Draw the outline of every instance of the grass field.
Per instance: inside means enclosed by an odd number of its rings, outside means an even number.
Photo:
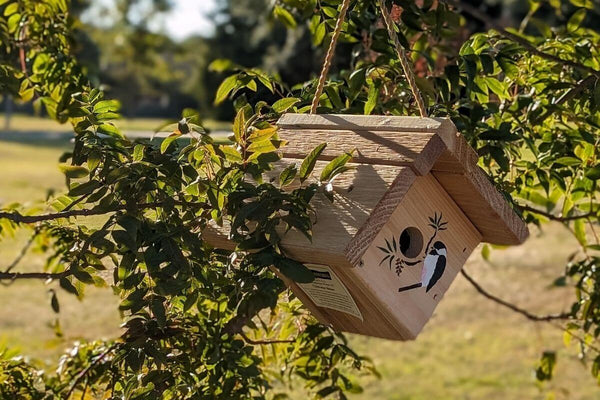
[[[463,278],[459,276],[423,333],[416,341],[403,343],[353,336],[351,340],[360,353],[372,357],[383,377],[380,381],[369,377],[365,381],[365,392],[351,397],[356,399],[413,400],[446,399],[599,399],[600,391],[589,371],[578,359],[575,345],[567,349],[562,342],[562,331],[551,325],[531,322],[483,298]],[[46,363],[53,361],[73,340],[115,336],[119,334],[119,317],[115,301],[109,288],[90,290],[82,303],[60,291],[61,310],[60,319],[65,337],[57,339],[49,325],[55,318],[49,304],[48,287],[38,282],[17,282],[8,287],[0,286],[0,341]],[[532,232],[532,238],[523,246],[492,252],[491,263],[483,262],[477,250],[465,267],[484,287],[506,299],[540,313],[562,310],[570,304],[572,293],[566,289],[549,289],[549,285],[561,272],[574,243],[560,227],[550,226],[545,233]],[[52,139],[33,140],[26,134],[5,136],[0,131],[0,205],[18,201],[33,203],[44,198],[48,189],[59,189],[65,184],[56,164],[57,157],[68,147],[68,138],[62,135]],[[558,350],[558,363],[555,381],[538,387],[532,372],[543,350]],[[0,242],[0,269],[15,257],[26,237],[19,234],[14,240]],[[43,262],[39,256],[29,255],[22,264],[20,270],[39,270]],[[299,388],[291,397],[298,400],[305,399]]]
[[[10,131],[38,131],[42,130],[48,132],[61,132],[70,130],[70,126],[57,123],[53,120],[17,114],[12,117],[10,121]],[[152,132],[159,128],[163,123],[161,119],[143,118],[136,118],[134,119],[123,119],[115,121],[116,125],[123,131],[147,131]],[[213,130],[230,130],[231,124],[227,122],[217,121],[208,119],[203,121],[204,127]],[[0,129],[5,129],[5,116],[0,113]]]

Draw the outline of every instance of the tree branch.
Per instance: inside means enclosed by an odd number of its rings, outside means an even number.
[[[7,219],[16,223],[31,224],[66,218],[82,216],[86,217],[93,216],[104,215],[125,210],[130,208],[129,204],[120,206],[107,210],[89,209],[71,210],[41,215],[32,215],[34,216],[23,215],[18,212],[0,212],[0,219]],[[155,202],[151,203],[144,203],[136,205],[139,209],[148,209],[162,207],[170,203],[165,202]],[[199,206],[206,207],[206,203],[190,203],[182,201],[174,201],[170,204],[176,205]]]
[[[275,344],[290,343],[294,343],[296,339],[272,340],[256,340],[250,339],[242,330],[238,333],[241,335],[245,342],[246,342],[253,345],[268,345]]]
[[[594,83],[599,77],[595,75],[591,75],[586,78],[578,82],[577,85],[572,88],[568,91],[556,101],[555,105],[562,105],[574,98],[578,95],[585,89]]]
[[[586,219],[597,215],[597,211],[592,211],[585,214],[569,216],[563,217],[554,215],[554,214],[528,206],[524,205],[517,205],[522,210],[541,215],[553,221],[561,222],[565,222],[572,221],[580,219]]]
[[[569,312],[565,312],[557,314],[541,315],[532,314],[528,311],[495,296],[491,294],[484,289],[462,268],[461,273],[477,291],[485,297],[523,316],[532,321],[541,322],[547,322],[555,320],[564,320],[572,318],[572,314]]]
[[[70,398],[73,392],[84,377],[101,361],[108,356],[108,354],[117,348],[119,344],[115,343],[109,347],[102,353],[87,367],[79,373],[73,382],[65,398],[68,399]]]
[[[27,253],[40,231],[38,226],[34,231],[15,259],[5,268],[4,272],[9,273],[20,263]]]
[[[13,281],[21,279],[38,280],[54,280],[63,278],[72,275],[71,271],[67,271],[60,273],[45,273],[41,272],[29,273],[20,273],[4,272],[0,272],[0,281],[8,280]]]
[[[589,73],[597,77],[600,77],[600,71],[584,65],[575,61],[569,60],[541,51],[526,39],[508,31],[494,21],[487,15],[476,7],[465,3],[459,0],[446,0],[447,2],[469,14],[484,23],[488,29],[492,29],[496,31],[502,36],[520,44],[531,53],[547,60],[572,67]]]

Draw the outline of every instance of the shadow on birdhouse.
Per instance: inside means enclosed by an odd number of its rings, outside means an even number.
[[[352,161],[355,168],[337,177],[334,182],[335,201],[331,203],[325,196],[316,196],[312,204],[316,212],[312,243],[298,232],[290,231],[281,242],[287,255],[307,265],[315,275],[314,283],[302,284],[286,281],[294,292],[321,322],[332,325],[337,330],[397,340],[415,339],[471,253],[480,242],[508,245],[520,244],[528,237],[527,227],[477,165],[477,155],[448,119],[408,117],[286,114],[278,122],[280,138],[289,142],[284,149],[282,164],[298,162],[320,143],[327,142],[327,148],[322,152],[315,168],[317,172],[339,154],[354,149],[358,149]],[[231,248],[223,231],[211,230],[206,239],[218,247]]]

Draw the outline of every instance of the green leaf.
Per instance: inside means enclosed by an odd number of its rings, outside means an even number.
[[[119,130],[116,126],[111,123],[103,123],[97,128],[97,132],[99,133],[118,138],[123,138],[123,137]]]
[[[5,8],[4,12],[4,16],[8,17],[9,16],[17,12],[19,7],[19,3],[17,2],[15,2],[10,4]]]
[[[247,149],[249,152],[258,153],[266,153],[275,151],[279,147],[276,147],[274,141],[267,139],[268,140],[257,141],[252,143]]]
[[[328,143],[322,143],[314,148],[311,152],[303,161],[300,168],[299,176],[302,183],[309,177],[313,170],[319,157],[326,147]]]
[[[568,166],[572,166],[579,165],[581,164],[581,160],[577,159],[579,158],[565,156],[567,157],[561,157],[555,160],[554,163],[563,165]]]
[[[320,177],[320,182],[326,182],[336,175],[336,173],[346,165],[352,158],[352,153],[347,152],[337,157],[326,165],[326,166],[322,171]]]
[[[282,113],[286,111],[292,107],[299,102],[300,102],[300,99],[291,97],[287,98],[284,98],[277,101],[272,105],[273,110],[278,113]]]
[[[166,312],[164,302],[162,298],[154,298],[150,304],[150,308],[154,317],[155,317],[158,323],[159,327],[164,328],[167,322],[166,319]]]
[[[71,196],[77,196],[86,195],[93,192],[93,191],[99,187],[100,187],[100,182],[99,182],[95,180],[92,180],[75,186],[70,189],[69,194]]]
[[[225,101],[233,89],[237,88],[240,81],[238,74],[227,77],[224,81],[223,81],[217,90],[215,100],[213,104],[218,105]]]
[[[101,114],[109,112],[118,112],[120,107],[120,105],[119,101],[115,100],[104,100],[95,104],[93,109],[94,113],[99,114]]]
[[[374,109],[376,107],[379,93],[379,85],[374,83],[373,84],[369,86],[368,97],[367,101],[364,106],[364,114],[366,115],[370,115]]]
[[[240,144],[242,143],[242,139],[245,135],[246,124],[246,120],[245,116],[246,108],[242,107],[238,112],[234,120],[233,131],[236,143]]]
[[[589,169],[585,172],[585,177],[593,181],[600,180],[600,165]]]
[[[297,25],[297,23],[292,15],[289,11],[284,8],[280,6],[275,6],[274,10],[274,14],[278,20],[284,24],[287,28],[294,29]]]
[[[536,370],[536,376],[539,381],[546,381],[552,379],[553,373],[556,363],[556,353],[551,351],[546,351],[548,352],[544,352]]]
[[[239,151],[238,151],[232,146],[221,146],[220,149],[224,154],[226,159],[231,162],[239,162],[243,160],[242,156]]]
[[[140,144],[139,144],[134,147],[133,156],[133,161],[136,162],[142,161],[144,157],[145,147],[144,145]]]
[[[286,258],[277,258],[275,261],[275,267],[284,275],[295,282],[300,283],[310,283],[314,281],[314,274],[303,264],[294,260]]]
[[[484,244],[481,251],[482,256],[484,260],[488,261],[490,260],[490,256],[491,250],[490,252],[490,247],[488,244]]]
[[[209,71],[216,72],[223,72],[234,69],[238,68],[238,67],[232,60],[228,59],[217,59],[210,63],[208,67]]]
[[[174,132],[162,141],[160,151],[161,149],[161,154],[164,154],[173,142],[178,139],[181,135],[181,133],[179,132]]]
[[[324,22],[320,22],[322,23],[319,23],[312,37],[312,42],[314,46],[320,46],[327,32],[326,29],[326,25]]]
[[[87,168],[80,166],[75,166],[63,164],[62,163],[59,167],[59,168],[67,178],[74,179],[82,178],[89,175],[89,172]]]
[[[296,165],[292,164],[285,168],[281,173],[279,177],[279,183],[281,187],[283,187],[293,182],[297,174],[298,170]]]
[[[581,245],[585,247],[587,244],[587,236],[585,226],[585,220],[583,219],[576,219],[574,223],[574,233],[578,241]]]
[[[278,129],[277,127],[271,127],[267,128],[253,131],[251,135],[247,138],[249,142],[254,142],[263,141],[269,139],[277,133]]]
[[[594,8],[594,4],[593,0],[570,0],[570,1],[574,6],[579,7],[584,7],[588,9],[593,10]]]
[[[583,8],[578,10],[570,17],[567,23],[567,30],[570,32],[574,32],[580,28],[582,23],[585,18],[587,14],[587,10]]]
[[[53,311],[58,314],[60,312],[60,308],[58,299],[56,293],[53,289],[50,290],[51,296],[51,306]]]

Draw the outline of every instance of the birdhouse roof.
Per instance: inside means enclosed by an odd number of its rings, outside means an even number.
[[[511,207],[509,203],[494,186],[487,175],[477,164],[478,156],[458,131],[451,120],[443,118],[429,118],[393,116],[330,115],[284,114],[277,123],[280,128],[280,136],[289,143],[284,147],[284,158],[302,158],[320,143],[327,142],[328,146],[320,156],[320,160],[330,160],[344,152],[356,149],[353,162],[372,165],[407,167],[418,176],[432,174],[481,234],[483,241],[495,244],[510,245],[523,243],[528,235],[527,226]],[[386,215],[386,199],[393,195],[395,203],[410,189],[400,174],[380,201],[380,215]]]

